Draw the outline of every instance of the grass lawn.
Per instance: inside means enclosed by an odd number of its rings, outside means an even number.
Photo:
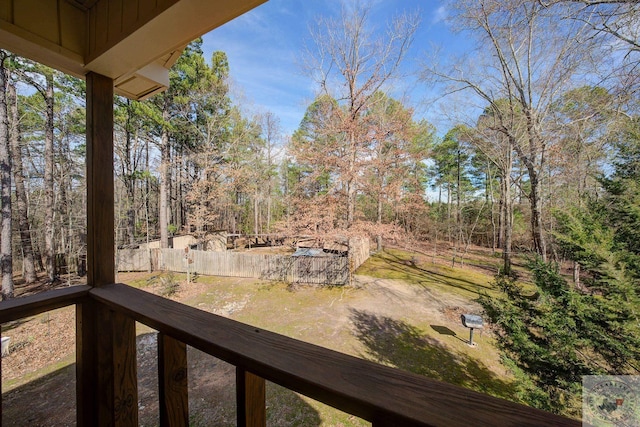
[[[436,263],[432,262],[430,257],[398,249],[387,249],[374,255],[355,272],[357,274],[386,279],[399,279],[408,283],[438,290],[444,292],[457,294],[467,298],[474,299],[483,293],[492,294],[496,292],[495,288],[491,285],[494,277],[485,272],[462,266],[450,267],[440,262]],[[494,258],[489,260],[495,264],[501,261]]]
[[[142,273],[120,274],[118,280],[151,292],[162,293],[174,282],[179,285],[176,293],[170,297],[194,307],[338,351],[504,398],[514,398],[513,380],[500,363],[491,333],[484,331],[473,336],[477,346],[472,348],[467,345],[469,331],[460,324],[459,313],[478,313],[482,310],[474,300],[482,293],[493,294],[492,277],[478,268],[452,268],[443,263],[432,263],[431,258],[396,249],[390,249],[374,255],[358,270],[353,285],[329,287],[294,285],[246,279],[199,276],[194,283],[187,284],[185,276],[180,274]],[[190,392],[191,424],[195,426],[218,425],[235,425],[234,379],[232,367],[190,348]],[[268,425],[359,426],[368,423],[273,384],[267,384]],[[141,414],[141,424],[154,425],[153,404],[157,405],[157,399],[145,384],[141,393],[142,407],[152,410],[150,415]],[[30,384],[38,384],[36,378],[59,369],[60,377],[66,372],[58,365],[45,367],[29,375]],[[3,382],[5,386],[10,384],[16,393],[27,392],[28,385],[19,386],[12,380]],[[153,368],[139,369],[139,374],[153,376]],[[139,334],[151,332],[149,328],[139,324]],[[64,363],[74,363],[71,353]],[[154,351],[146,351],[153,359]]]
[[[227,316],[236,320],[345,353],[500,397],[513,399],[514,391],[512,379],[501,364],[490,333],[475,334],[476,348],[468,347],[468,330],[460,325],[459,312],[479,312],[480,308],[473,301],[482,293],[496,293],[491,284],[493,277],[480,271],[431,263],[427,260],[416,260],[414,253],[391,248],[373,256],[356,272],[358,276],[354,286],[341,287],[293,286],[280,283],[260,282],[249,284],[237,279],[206,277],[199,278],[198,283],[207,284],[207,291],[184,300],[186,304]],[[322,425],[361,425],[361,421],[304,397],[299,400],[287,400],[288,392],[276,386],[271,386],[271,407],[298,405],[301,413],[310,413],[301,409],[307,405],[313,409],[311,418],[319,417]]]

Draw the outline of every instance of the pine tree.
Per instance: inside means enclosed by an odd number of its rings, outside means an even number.
[[[555,412],[577,415],[579,411],[579,394],[582,375],[598,374],[638,374],[640,370],[640,192],[640,144],[638,120],[633,118],[620,134],[615,172],[608,178],[600,179],[606,195],[588,201],[587,206],[555,213],[560,228],[554,236],[566,257],[579,263],[584,269],[584,279],[580,286],[568,283],[559,273],[557,266],[537,261],[530,264],[534,274],[535,290],[526,290],[511,278],[501,277],[496,281],[504,293],[498,298],[483,297],[482,302],[491,321],[498,326],[498,342],[506,362],[518,374],[522,400],[530,404]]]

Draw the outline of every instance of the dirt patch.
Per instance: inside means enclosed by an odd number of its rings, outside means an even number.
[[[9,355],[2,358],[2,382],[14,380],[23,377],[29,373],[47,366],[60,362],[68,357],[70,349],[75,348],[75,311],[73,307],[68,307],[30,318],[21,320],[4,325],[2,329],[2,335],[10,337]]]
[[[29,379],[28,373],[41,369],[46,366],[54,366],[63,362],[69,355],[69,349],[75,347],[75,310],[72,306],[40,315],[11,322],[2,325],[2,336],[9,337],[9,356],[2,358],[2,380],[4,386],[8,381],[12,386],[18,378]],[[34,283],[26,284],[20,275],[14,277],[14,294],[16,298],[24,297],[51,290],[81,284],[86,284],[86,277],[79,277],[73,274],[59,276],[55,281],[50,282],[45,274],[40,273]]]
[[[424,313],[430,317],[436,317],[445,320],[445,316],[439,316],[449,307],[457,307],[463,311],[478,312],[482,310],[480,305],[459,295],[439,292],[428,287],[416,286],[410,286],[400,280],[379,279],[366,276],[355,276],[356,285],[368,293],[368,297],[362,299],[358,304],[369,310],[383,313],[388,310],[391,315],[397,316],[399,306],[403,308],[407,313],[412,312]]]

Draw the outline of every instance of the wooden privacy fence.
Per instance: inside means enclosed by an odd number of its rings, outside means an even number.
[[[349,239],[348,248],[349,246],[349,252],[348,252],[351,265],[351,271],[353,272],[369,258],[370,250],[369,239],[364,237],[353,237]]]
[[[289,283],[303,283],[340,285],[348,283],[350,277],[349,258],[336,256],[315,257],[263,254],[250,254],[230,252],[218,252],[191,250],[186,254],[184,250],[176,249],[120,249],[117,256],[118,271],[142,271],[165,270],[177,272],[187,272],[205,275],[236,277],[257,278],[281,281]]]
[[[116,253],[116,264],[118,271],[153,271],[155,268],[153,261],[158,256],[153,252],[158,250],[156,249],[119,249]]]

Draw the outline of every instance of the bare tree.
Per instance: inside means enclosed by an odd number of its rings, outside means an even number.
[[[0,205],[0,272],[2,276],[2,288],[1,293],[3,301],[13,297],[14,290],[13,277],[12,247],[11,232],[12,221],[11,208],[11,161],[9,143],[10,138],[7,103],[7,91],[8,81],[7,70],[5,64],[8,58],[8,54],[4,51],[0,49]]]
[[[159,212],[160,244],[161,248],[169,248],[169,243],[168,229],[169,223],[169,189],[170,173],[169,169],[170,159],[170,146],[169,123],[169,112],[168,99],[163,104],[161,129],[160,146],[161,159],[160,160],[160,183],[159,206]]]
[[[45,195],[44,216],[44,232],[46,268],[49,282],[53,283],[56,279],[55,246],[55,222],[54,159],[54,135],[55,131],[54,116],[54,77],[55,71],[47,67],[22,59],[16,71],[21,79],[34,88],[42,97],[44,101],[44,114],[45,118],[44,127],[44,190]]]
[[[479,151],[497,168],[500,181],[499,222],[499,244],[503,252],[503,274],[510,274],[511,270],[512,239],[513,231],[513,213],[512,178],[514,158],[515,141],[523,137],[525,122],[523,115],[507,115],[511,104],[506,100],[496,100],[493,107],[486,110],[479,118],[475,131],[469,138],[475,148]],[[505,126],[504,122],[508,118],[508,126],[511,130],[508,135],[502,131]],[[502,115],[495,114],[494,107],[502,108],[504,110]]]
[[[589,27],[577,21],[561,21],[562,4],[551,10],[538,3],[524,0],[460,0],[455,3],[456,10],[453,20],[476,36],[477,44],[474,57],[458,63],[450,70],[446,71],[427,66],[428,76],[436,76],[451,85],[450,91],[469,90],[476,94],[492,111],[496,119],[496,128],[511,141],[518,158],[527,170],[530,189],[527,194],[531,212],[531,230],[534,251],[546,260],[547,244],[543,219],[543,191],[542,181],[551,146],[556,142],[550,130],[548,117],[552,106],[561,94],[574,85],[574,79],[582,74],[591,63],[590,58],[596,46],[584,36]],[[521,122],[514,117],[524,117],[524,127],[522,132],[513,124]],[[506,107],[498,104],[498,100],[506,100]]]
[[[270,232],[273,219],[273,199],[275,171],[275,157],[278,153],[276,151],[281,132],[279,120],[272,112],[268,112],[262,116],[262,126],[263,138],[265,138],[267,178],[265,193],[266,193],[266,231]]]
[[[28,200],[24,182],[24,177],[22,157],[22,152],[20,144],[20,135],[19,122],[18,103],[15,84],[10,82],[8,89],[8,101],[10,105],[11,116],[10,114],[11,131],[10,140],[12,164],[15,190],[16,211],[20,235],[20,239],[23,256],[23,277],[27,285],[36,281],[35,261],[28,212]]]
[[[311,32],[315,50],[307,52],[307,71],[318,83],[322,93],[337,101],[340,108],[331,109],[336,116],[325,132],[341,140],[343,147],[340,160],[335,171],[338,175],[345,194],[346,216],[346,226],[350,227],[354,223],[355,215],[356,197],[359,185],[360,167],[360,155],[367,143],[367,128],[363,124],[363,115],[374,94],[398,75],[398,69],[410,46],[419,23],[418,15],[404,14],[393,19],[384,35],[374,34],[368,26],[369,9],[357,2],[350,8],[344,4],[339,19],[327,18],[319,18],[317,28]]]
[[[46,263],[47,272],[51,283],[55,282],[57,273],[56,270],[54,242],[55,228],[54,220],[55,208],[54,179],[54,83],[53,70],[46,68],[43,72],[45,79],[45,86],[37,85],[36,87],[41,93],[45,100],[45,164],[44,178],[45,192],[45,241]]]
[[[640,53],[640,29],[637,24],[637,21],[640,16],[640,6],[636,0],[538,0],[539,4],[550,8],[560,3],[566,3],[573,4],[574,8],[570,12],[569,17],[580,21],[588,25],[596,34],[613,36],[614,38],[623,43],[624,48],[632,52]]]

